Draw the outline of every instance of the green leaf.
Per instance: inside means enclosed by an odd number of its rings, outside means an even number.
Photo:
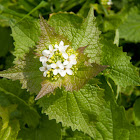
[[[61,40],[64,41],[65,44],[70,44],[70,43],[65,37],[61,36],[55,32],[53,28],[48,24],[44,18],[40,16],[40,20],[41,32],[41,36],[37,46],[35,47],[37,47],[36,52],[37,56],[42,56],[42,51],[49,48],[48,47],[51,43],[52,45],[56,43],[59,44]]]
[[[28,1],[27,2],[25,1],[20,0],[18,1],[20,6],[22,6],[22,7],[25,11],[30,12],[28,14],[24,16],[21,20],[25,19],[26,18],[30,15],[32,14],[33,16],[38,17],[39,11],[38,10],[42,8],[47,6],[48,4],[48,2],[42,1],[37,5],[35,6],[37,7],[32,6],[34,5]]]
[[[140,33],[140,13],[139,8],[135,7],[132,7],[130,11],[127,18],[122,25],[119,26],[119,30],[120,38],[122,38],[126,40],[127,41],[133,42],[137,43],[140,42],[140,37],[139,39]]]
[[[126,53],[122,51],[122,48],[120,48],[110,42],[106,41],[107,40],[102,40],[103,47],[102,50],[102,64],[105,65],[109,65],[109,66],[104,72],[104,74],[108,77],[109,77],[114,80],[116,84],[123,87],[136,85],[140,85],[140,80],[139,75],[138,68],[137,68],[131,64],[130,59],[130,57],[126,55]]]
[[[77,131],[72,131],[69,127],[68,129],[64,128],[62,131],[62,139],[67,140],[93,140],[91,137],[87,135],[82,133],[82,132],[75,130]]]
[[[135,102],[133,112],[134,110],[134,121],[136,126],[140,126],[140,98],[138,98]]]
[[[89,10],[93,3],[94,5],[95,1],[96,0],[90,1],[92,0],[86,0],[82,5],[82,6],[78,12],[77,11],[77,15],[84,17],[87,17]],[[95,10],[95,7],[94,8]]]
[[[90,58],[90,62],[92,62],[99,63],[100,61],[101,48],[101,44],[99,42],[99,35],[100,33],[97,27],[96,26],[95,18],[93,12],[93,8],[91,8],[88,15],[86,19],[84,20],[78,16],[75,15],[71,13],[72,14],[66,13],[62,13],[54,14],[49,18],[49,22],[48,23],[53,27],[54,27],[56,32],[67,37],[70,42],[72,43],[72,47],[76,50],[81,47],[87,46],[85,53]]]
[[[113,133],[114,138],[113,139],[117,140],[121,139],[125,140],[129,139],[127,140],[139,140],[140,134],[140,128],[136,127],[135,126],[128,123],[126,116],[125,111],[123,107],[118,105],[117,103],[116,105],[116,101],[113,94],[112,90],[114,85],[111,84],[107,82],[103,76],[102,77],[98,77],[100,78],[100,82],[103,83],[99,86],[104,89],[105,89],[105,98],[106,102],[110,102],[109,105],[110,103],[110,108],[112,113],[113,127],[114,128]]]
[[[92,130],[95,129],[91,126],[90,125],[89,120],[90,122],[89,118],[92,112],[90,109],[95,108],[96,105],[94,104],[91,105],[89,99],[92,103],[91,97],[96,98],[97,95],[96,92],[101,96],[103,91],[95,87],[91,87],[87,85],[86,88],[82,89],[78,92],[68,92],[61,90],[58,89],[56,92],[56,96],[52,95],[48,98],[46,97],[41,98],[38,103],[41,106],[39,107],[43,107],[43,113],[47,113],[45,114],[50,116],[48,117],[51,119],[56,119],[57,122],[62,122],[62,125],[68,127],[71,126],[73,131],[77,129],[83,131],[83,132],[88,134],[93,137],[95,136],[95,132]],[[93,119],[96,119],[95,115],[94,114]],[[91,95],[91,91],[93,95],[92,97]],[[100,104],[98,101],[97,104]],[[95,114],[97,113],[93,111]]]
[[[52,140],[50,139],[55,140],[60,140],[61,138],[61,126],[60,124],[56,124],[55,120],[48,120],[48,117],[46,116],[42,116],[40,120],[40,122],[38,126],[39,127],[33,128],[24,128],[20,130],[17,140],[19,139],[19,140],[23,139],[21,140],[47,140],[45,139]]]
[[[33,20],[29,19],[24,19],[24,21],[20,21],[19,23],[16,23],[16,21],[12,21],[11,23],[12,35],[15,42],[14,45],[15,45],[15,49],[14,54],[16,57],[16,59],[21,58],[23,58],[25,54],[25,53],[29,53],[30,48],[33,48],[37,43],[39,39],[40,35],[40,28],[38,20],[32,19]]]
[[[134,113],[133,115],[134,111],[133,113],[133,108],[128,108],[130,109],[126,110],[126,116],[129,123],[133,123],[134,121]]]
[[[100,88],[93,85],[88,84],[83,87],[85,88],[80,89],[77,93],[76,91],[72,92],[67,92],[63,90],[58,89],[55,95],[50,95],[49,97],[45,97],[41,98],[38,102],[39,106],[42,107],[42,113],[44,113],[49,116],[50,119],[56,119],[57,122],[61,122],[63,126],[67,127],[71,127],[74,132],[76,129],[85,133],[92,137],[93,139],[98,140],[108,139],[115,140],[124,139],[122,140],[130,139],[134,140],[138,137],[134,135],[136,135],[137,131],[135,128],[127,123],[124,110],[123,108],[118,106],[115,101],[113,95],[112,90],[108,84],[106,82],[102,81],[102,88],[105,88],[105,92],[104,94],[104,90]]]
[[[19,122],[18,120],[14,118],[15,119],[11,119],[11,114],[15,111],[16,107],[15,105],[10,105],[12,106],[4,107],[0,106],[0,115],[1,119],[0,120],[0,125],[2,122],[2,126],[0,128],[0,139],[3,140],[15,140],[17,136],[20,129]]]
[[[96,3],[92,5],[94,8],[94,10],[96,10],[98,14],[104,14],[103,7],[102,5]]]
[[[115,12],[110,10],[108,14],[107,13],[105,17],[101,17],[103,18],[98,20],[102,20],[97,22],[101,23],[103,24],[99,26],[103,26],[102,27],[103,32],[112,31],[116,31],[114,30],[118,29],[119,26],[126,20],[128,13],[128,12],[130,9],[129,7],[131,6],[127,6],[125,7],[118,12],[117,13],[113,13]],[[121,2],[122,1],[119,1],[119,5]],[[114,4],[114,1],[113,2]]]
[[[29,95],[29,93],[26,93],[26,90],[22,90],[20,85],[19,82],[16,81],[12,82],[11,80],[1,79],[0,82],[0,105],[3,106],[7,107],[8,106],[17,105],[17,113],[15,113],[20,119],[24,126],[26,123],[29,126],[35,127],[38,124],[40,116],[39,115],[35,109],[31,106],[31,102],[29,105],[29,100],[31,100],[32,99],[28,97]]]
[[[71,12],[72,13],[66,13],[68,12],[62,13],[64,12],[60,12],[56,14],[52,14],[49,19],[48,22],[48,24],[52,26],[58,34],[63,35],[68,38],[68,39],[71,43],[73,39],[75,34],[76,34],[77,30],[81,25],[82,21],[83,23],[83,18],[82,18]]]
[[[44,80],[41,84],[42,87],[35,99],[36,100],[40,99],[41,98],[47,94],[49,93],[53,93],[55,89],[59,87],[60,89],[62,85],[62,80],[61,79],[59,80],[55,81],[57,82],[53,81],[55,82],[52,81],[52,82],[48,80]]]
[[[5,91],[6,91],[10,93],[14,93],[15,96],[16,94],[16,96],[21,98],[26,102],[28,103],[30,96],[30,94],[25,90],[21,89],[21,85],[19,81],[16,80],[16,81],[9,80],[5,78],[4,78],[0,80],[0,88],[2,88],[4,92]],[[16,93],[15,91],[16,88]]]
[[[118,27],[122,22],[122,17],[120,15],[116,14],[114,15],[110,15],[104,18],[103,27],[103,31],[105,32],[113,30],[116,30]]]
[[[131,1],[123,0],[118,0],[120,1],[116,0],[113,0],[113,5],[119,9],[122,9],[125,5],[126,7],[126,3],[127,4]],[[135,1],[136,0],[134,0],[134,1]]]
[[[26,14],[20,13],[19,13],[11,9],[12,8],[8,5],[12,5],[14,3],[11,3],[7,2],[7,3],[2,5],[1,3],[0,6],[0,14],[1,12],[0,19],[0,25],[5,26],[10,26],[10,23],[8,23],[12,20],[10,19],[18,19],[18,20],[24,16]],[[8,6],[11,8],[7,8]]]
[[[22,84],[22,88],[27,88],[30,92],[37,93],[40,91],[41,87],[42,77],[43,77],[41,72],[39,70],[39,66],[40,68],[41,64],[38,58],[34,58],[35,54],[34,56],[34,53],[32,49],[28,54],[25,55],[25,57],[15,61],[15,66],[7,70],[0,72],[0,76],[10,79],[15,80],[20,80],[20,81]]]

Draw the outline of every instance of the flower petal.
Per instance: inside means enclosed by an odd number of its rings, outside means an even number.
[[[47,71],[44,71],[43,76],[46,77],[47,73]]]
[[[77,62],[76,59],[74,59],[69,62],[74,65],[78,63]]]
[[[61,63],[61,61],[57,61],[56,64],[58,66],[58,68]]]
[[[65,52],[69,46],[70,45],[67,45],[63,46],[63,52]]]
[[[51,68],[54,68],[54,70],[57,66],[54,62],[52,65],[51,63]]]
[[[48,59],[44,56],[41,56],[40,58],[40,62],[45,63],[46,63]]]
[[[47,65],[47,70],[48,70],[52,68],[51,65]]]
[[[62,56],[66,59],[68,59],[68,54],[66,53],[62,53]]]
[[[67,45],[63,46],[67,49],[69,46],[70,45]]]
[[[60,45],[59,50],[61,53],[65,53],[64,47],[62,45],[61,47]]]
[[[56,43],[54,47],[57,49],[59,48],[59,47]]]
[[[60,48],[60,46],[64,46],[64,42],[62,41],[60,41],[59,46]]]
[[[69,62],[66,60],[63,62],[63,65],[68,65]]]
[[[73,66],[71,65],[73,64],[69,63],[64,67],[67,69],[71,68]]]
[[[74,54],[73,54],[69,56],[70,60],[73,59],[75,59],[76,55]]]
[[[53,46],[51,45],[49,45],[49,49],[52,53],[53,49]]]
[[[48,56],[50,53],[50,51],[48,50],[43,50],[42,53],[44,56]]]
[[[73,73],[74,72],[70,69],[66,69],[67,74],[72,75]]]
[[[39,70],[41,71],[45,71],[46,69],[46,67],[40,67]]]
[[[53,55],[53,52],[51,52],[49,56],[50,59]]]
[[[53,52],[57,51],[57,49],[54,49]]]
[[[61,63],[59,66],[60,69],[64,69],[64,65]]]
[[[61,68],[59,69],[64,69],[64,65],[60,62],[62,61],[57,61],[56,63],[57,67]]]
[[[53,74],[56,75],[58,74],[59,70],[58,69],[54,69]]]
[[[42,65],[45,67],[47,67],[47,63],[45,62],[44,64],[42,61]]]
[[[66,70],[59,70],[59,73],[63,78],[66,74]]]

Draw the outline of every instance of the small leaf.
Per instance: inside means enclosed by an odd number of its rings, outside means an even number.
[[[64,131],[63,138],[63,139],[68,140],[94,140],[89,136],[87,135],[82,133],[82,132],[75,130],[77,131],[73,131],[70,129],[66,129],[65,131],[63,130]]]
[[[140,98],[138,98],[135,103],[134,106],[134,110],[133,108],[134,114],[134,121],[136,126],[140,126]]]
[[[60,124],[56,124],[55,120],[49,120],[47,116],[43,115],[40,120],[39,125],[35,128],[29,127],[31,128],[22,128],[19,132],[18,139],[27,140],[47,140],[45,139],[52,140],[60,140],[61,138],[61,126]]]
[[[0,118],[0,123],[1,125],[1,121],[2,119],[2,127],[0,127],[0,139],[3,140],[15,140],[17,137],[18,133],[20,129],[19,121],[16,119],[11,119],[11,117],[10,117],[13,112],[15,111],[16,107],[15,105],[12,105],[8,107],[4,107],[0,106],[0,114],[1,120]]]
[[[41,65],[41,63],[40,63],[38,58],[34,58],[35,56],[33,50],[30,50],[30,52],[24,56],[24,58],[17,60],[13,63],[17,64],[13,67],[7,70],[3,71],[0,72],[0,76],[10,79],[15,80],[20,80],[20,81],[22,84],[22,88],[27,88],[30,92],[37,93],[40,91],[41,87],[42,78],[42,74],[39,70],[39,68]]]
[[[105,69],[106,69],[107,66],[103,66],[93,63],[92,65],[88,66],[84,66],[79,68],[76,75],[68,77],[68,76],[65,78],[63,84],[67,91],[71,91],[75,90],[77,91],[83,87],[90,79],[94,77],[99,73]]]
[[[103,47],[102,50],[102,64],[105,65],[109,65],[109,66],[104,72],[104,74],[108,77],[109,77],[114,80],[115,83],[120,86],[124,87],[129,86],[133,86],[140,85],[139,71],[137,67],[133,66],[130,61],[130,57],[126,55],[126,53],[122,51],[122,48],[118,47],[110,42],[109,42],[106,40],[102,40]]]
[[[59,87],[60,88],[61,88],[62,82],[61,80],[55,82],[51,82],[48,80],[44,80],[46,81],[43,81],[41,85],[42,85],[42,87],[40,91],[36,97],[35,100],[37,100],[49,93],[52,93],[54,90],[55,89]]]
[[[127,41],[135,42],[136,43],[140,42],[140,37],[139,39],[140,33],[140,12],[139,8],[135,7],[131,8],[131,9],[126,20],[125,19],[124,23],[119,26],[119,30],[120,38],[123,38]]]
[[[17,105],[16,111],[17,110],[15,114],[18,115],[15,117],[19,117],[21,122],[23,123],[21,124],[28,124],[26,125],[34,127],[38,124],[40,116],[39,115],[35,109],[30,105],[28,104],[28,100],[30,100],[26,96],[30,94],[25,92],[27,91],[22,89],[21,88],[20,84],[16,81],[12,82],[10,79],[10,81],[6,79],[1,79],[0,82],[0,106],[2,106],[9,107],[7,106]],[[26,100],[26,101],[24,100],[25,98]],[[9,86],[11,87],[8,87]]]
[[[12,35],[15,42],[14,45],[15,45],[15,49],[14,54],[16,57],[16,59],[21,58],[23,58],[26,53],[29,53],[30,48],[33,48],[37,43],[39,39],[40,33],[40,29],[38,20],[30,19],[23,19],[25,20],[18,23],[15,22],[17,21],[12,21],[11,23]]]
[[[64,44],[69,44],[69,43],[65,37],[64,39],[64,37],[57,34],[54,30],[47,22],[42,16],[40,16],[40,20],[41,32],[41,36],[37,46],[35,47],[37,47],[36,52],[37,56],[41,56],[42,55],[42,51],[46,49],[48,49],[48,47],[50,44],[54,44],[58,43],[59,45],[60,41],[64,41],[66,43]]]

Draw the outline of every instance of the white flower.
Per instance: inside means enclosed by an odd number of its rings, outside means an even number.
[[[63,78],[66,74],[66,73],[70,75],[74,74],[73,73],[72,69],[71,71],[72,64],[69,64],[65,66],[59,61],[58,60],[56,64],[52,63],[54,64],[51,64],[51,68],[53,68],[54,69],[53,74],[56,75],[59,73]]]
[[[69,46],[70,45],[64,45],[64,42],[62,41],[60,41],[59,45],[55,44],[54,49],[52,45],[49,45],[49,50],[43,50],[42,52],[43,56],[40,57],[40,61],[41,61],[43,66],[39,68],[39,70],[44,72],[43,75],[45,78],[47,75],[48,79],[49,77],[53,79],[58,79],[56,78],[60,76],[59,75],[57,76],[55,75],[60,74],[62,78],[63,77],[67,74],[70,75],[74,74],[73,73],[72,67],[77,63],[76,59],[76,55],[74,54],[70,54],[72,53],[66,52],[66,51]],[[54,52],[56,51],[59,50],[56,54]],[[62,53],[62,57],[61,55]],[[52,62],[54,63],[51,63]]]
[[[50,68],[51,70],[51,66],[44,63],[43,67],[40,67],[39,69],[40,71],[44,71],[43,75],[45,78],[47,74],[47,70],[48,72]]]
[[[76,60],[76,56],[77,55],[73,54],[69,56],[68,55],[67,53],[62,53],[62,56],[66,59],[63,63],[64,65],[68,65],[69,63],[73,65],[74,65],[78,62]]]
[[[53,49],[53,46],[51,45],[49,45],[49,50],[43,50],[42,53],[43,55],[50,58],[54,53],[57,49]]]
[[[42,64],[46,63],[54,53],[57,49],[53,49],[53,46],[51,45],[49,45],[49,50],[44,50],[43,49],[42,54],[45,55],[40,57],[40,62],[42,62]]]
[[[59,69],[59,73],[63,78],[66,74],[66,71],[61,69],[60,71]]]
[[[59,61],[57,61],[55,65],[54,62],[52,65],[51,63],[51,68],[53,68],[54,69],[53,74],[56,75],[59,73],[62,77],[61,73],[61,69],[62,71],[64,69],[64,65]]]
[[[67,64],[69,65],[64,66],[64,69],[59,69],[59,73],[63,78],[66,74],[70,75],[74,74],[73,73],[72,69],[71,71],[72,64]]]
[[[70,62],[69,64],[64,67],[64,69],[68,75],[72,75],[73,73],[72,69],[71,71],[72,65]]]
[[[40,62],[42,62],[42,64],[47,62],[48,60],[48,58],[44,56],[41,56],[40,58]]]
[[[54,47],[60,51],[62,53],[64,53],[69,46],[70,45],[65,45],[64,47],[64,43],[65,42],[61,41],[60,40],[59,47],[56,43]]]

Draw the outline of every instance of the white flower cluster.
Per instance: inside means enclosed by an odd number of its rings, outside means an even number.
[[[73,65],[76,65],[77,61],[76,60],[76,56],[75,54],[67,53],[67,47],[68,49],[69,45],[64,45],[64,42],[62,41],[58,44],[60,45],[55,44],[54,47],[51,45],[49,45],[49,50],[43,50],[42,52],[43,56],[40,57],[40,63],[41,61],[43,66],[39,68],[39,70],[44,72],[43,75],[44,77],[48,76],[47,77],[56,76],[59,74],[60,74],[63,78],[66,74],[71,75],[73,74],[73,70],[72,69]],[[55,77],[55,81],[57,78]],[[52,74],[54,75],[51,75]]]

